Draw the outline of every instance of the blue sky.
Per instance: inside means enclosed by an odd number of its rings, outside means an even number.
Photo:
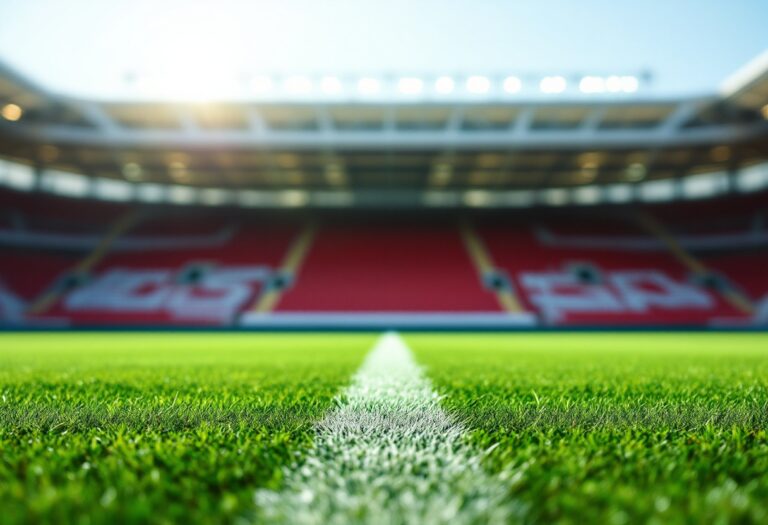
[[[653,92],[668,94],[712,92],[727,75],[768,47],[768,0],[390,0],[386,1],[344,0],[199,1],[181,0],[0,0],[0,58],[44,85],[63,92],[108,96],[116,93],[127,72],[150,74],[168,69],[206,71],[212,74],[269,72],[379,74],[483,74],[488,73],[539,74],[631,74],[646,70],[654,72]]]

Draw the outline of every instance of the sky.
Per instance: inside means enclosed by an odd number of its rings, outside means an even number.
[[[140,78],[174,73],[181,79],[204,73],[209,78],[248,74],[459,75],[488,74],[543,75],[654,73],[648,90],[664,94],[704,94],[714,92],[725,78],[768,47],[768,0],[240,0],[0,0],[0,60],[44,86],[61,93],[105,98],[125,96],[125,85]]]

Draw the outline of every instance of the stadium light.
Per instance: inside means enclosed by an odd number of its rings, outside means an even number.
[[[130,201],[134,196],[135,185],[125,181],[99,178],[95,180],[93,189],[94,195],[97,199],[116,201]]]
[[[622,91],[622,82],[621,77],[613,75],[608,77],[605,82],[606,91],[610,93],[616,93]]]
[[[292,99],[353,94],[365,96],[375,96],[384,95],[388,97],[423,95],[429,97],[443,96],[461,91],[465,95],[485,96],[510,95],[522,92],[528,87],[523,77],[513,75],[499,76],[473,75],[458,77],[444,75],[427,79],[416,76],[363,76],[347,79],[331,74],[318,75],[300,74],[270,76],[262,75],[250,76],[233,83],[231,78],[224,76],[215,79],[189,73],[140,78],[136,83],[141,85],[144,95],[159,95],[162,99],[193,101],[204,101],[215,100],[218,93],[222,98],[257,96],[286,97]],[[634,76],[600,76],[588,75],[575,80],[575,88],[584,94],[607,93],[634,93],[640,89],[640,80]],[[538,78],[538,87],[541,93],[557,94],[569,91],[570,87],[568,77],[561,75],[552,75]],[[1,116],[9,120],[16,120],[20,114],[21,108],[12,103],[4,107],[0,105]]]
[[[300,76],[295,76],[287,78],[284,82],[284,86],[288,92],[295,94],[304,94],[309,93],[312,89],[312,83],[310,79],[306,77]]]
[[[50,144],[46,144],[41,146],[39,150],[39,155],[42,160],[46,162],[52,162],[59,158],[60,152],[59,148]]]
[[[80,174],[56,170],[46,170],[41,175],[40,186],[51,193],[73,197],[82,197],[88,194],[89,188],[89,178]]]
[[[567,82],[565,78],[561,76],[548,76],[541,79],[540,84],[540,90],[544,93],[552,94],[564,92],[567,87]]]
[[[155,73],[143,75],[136,80],[135,84],[142,96],[170,101],[201,102],[227,99],[233,97],[242,90],[242,83],[232,76],[218,70],[206,71],[199,70],[188,65],[180,64]]]
[[[409,95],[413,95],[421,93],[423,89],[423,82],[421,79],[413,77],[405,77],[398,80],[398,89],[401,93]]]
[[[504,79],[503,84],[503,88],[505,92],[510,93],[516,93],[520,91],[522,87],[522,83],[520,79],[514,76],[509,76]]]
[[[589,186],[585,186],[572,190],[572,200],[575,204],[588,205],[596,204],[600,202],[602,194],[602,189],[596,185]]]
[[[14,122],[19,120],[23,115],[23,109],[19,105],[12,103],[4,105],[0,113],[4,119],[10,121]]]
[[[476,94],[482,94],[487,93],[490,88],[490,81],[487,77],[481,76],[471,76],[467,79],[466,86],[467,90],[471,93]]]
[[[426,190],[422,196],[422,201],[426,207],[444,207],[455,206],[461,203],[461,195],[457,192],[441,190]]]
[[[306,191],[300,190],[285,190],[278,193],[277,199],[279,204],[286,207],[298,207],[306,205],[309,200],[309,195]]]
[[[768,163],[763,163],[744,168],[738,172],[738,175],[736,180],[738,187],[741,192],[747,192],[758,191],[764,188],[768,187]]]
[[[143,171],[140,165],[134,162],[129,162],[124,164],[122,168],[122,172],[125,178],[131,181],[139,181],[142,177]]]
[[[452,176],[452,165],[446,162],[442,162],[437,164],[436,164],[432,173],[432,183],[435,185],[443,185],[447,184],[450,180]]]
[[[578,183],[588,183],[592,182],[596,179],[599,170],[599,166],[597,162],[590,161],[583,164],[578,174]]]
[[[717,146],[710,151],[710,155],[712,159],[718,162],[723,162],[729,160],[731,157],[731,149],[727,146]]]
[[[635,162],[628,166],[625,173],[627,180],[635,182],[644,179],[647,173],[647,169],[644,164]]]
[[[366,95],[371,95],[379,93],[381,87],[379,80],[369,77],[365,77],[358,80],[357,84],[357,88],[360,93]]]
[[[719,172],[707,173],[687,176],[681,179],[681,185],[680,189],[684,198],[689,199],[698,199],[716,196],[727,192],[729,184],[728,181],[728,173],[721,171]]]
[[[639,82],[637,78],[633,76],[621,76],[613,75],[608,77],[590,76],[586,76],[581,79],[579,84],[579,88],[582,93],[589,94],[602,93],[606,92],[613,93],[635,93],[639,88]]]
[[[335,162],[333,162],[326,165],[325,170],[325,178],[329,184],[337,186],[342,185],[346,182],[346,177],[342,165]]]
[[[639,88],[639,82],[637,78],[633,76],[622,76],[621,79],[622,90],[626,93],[632,93],[636,92]]]
[[[187,182],[189,179],[189,172],[187,171],[187,167],[185,163],[178,160],[173,160],[168,165],[168,172],[172,179],[181,182]]]
[[[198,193],[196,189],[188,186],[174,185],[169,185],[167,192],[167,202],[174,204],[191,204],[196,202],[198,197]]]
[[[484,190],[469,190],[464,193],[463,198],[465,205],[472,207],[489,207],[493,202],[493,195],[490,191]]]
[[[342,90],[342,82],[336,77],[328,76],[322,78],[320,84],[322,91],[328,94],[339,94]]]
[[[539,193],[540,200],[544,203],[551,206],[563,206],[569,203],[570,199],[570,192],[564,188],[550,188],[552,189],[541,190]]]
[[[632,201],[633,197],[633,186],[629,184],[623,184],[622,183],[605,186],[604,191],[604,202],[613,203],[623,203]]]
[[[676,182],[672,179],[662,179],[658,180],[646,181],[638,186],[640,199],[647,202],[657,202],[670,201],[675,199],[676,191]]]
[[[231,202],[233,195],[231,191],[220,188],[206,188],[199,191],[199,200],[203,205],[210,206],[220,206]]]
[[[355,200],[354,192],[349,191],[330,190],[332,191],[318,191],[313,193],[310,197],[313,204],[317,206],[328,207],[347,207],[353,205]]]
[[[443,76],[438,78],[435,82],[435,89],[437,93],[442,94],[449,94],[453,92],[455,87],[455,82],[451,77]]]
[[[25,164],[21,164],[0,159],[0,184],[21,191],[29,191],[35,188],[37,181],[37,176],[35,171],[32,167]]]
[[[146,183],[142,184],[137,184],[135,195],[138,201],[143,202],[156,203],[164,201],[166,196],[166,189],[163,185],[152,183]]]
[[[582,93],[590,94],[597,93],[603,93],[605,90],[605,81],[602,77],[592,76],[586,76],[581,79],[579,84],[579,88]]]
[[[273,82],[271,78],[267,76],[256,76],[251,81],[251,88],[254,92],[258,94],[262,94],[267,93],[271,91],[273,87]]]

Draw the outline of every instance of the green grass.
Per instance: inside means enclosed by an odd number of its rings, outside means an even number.
[[[543,334],[520,336],[468,335],[410,335],[406,339],[444,397],[443,404],[472,430],[472,441],[488,451],[487,468],[511,475],[510,497],[524,503],[530,523],[764,523],[768,522],[768,336],[755,334]]]
[[[325,413],[334,395],[344,386],[376,338],[371,335],[340,335],[138,334],[7,334],[0,336],[0,523],[230,523],[252,515],[254,488],[278,486],[281,469],[311,444],[313,423]]]
[[[87,334],[0,334],[0,523],[239,523],[254,518],[254,489],[280,487],[282,467],[293,463],[312,443],[312,424],[324,415],[335,395],[345,386],[376,339],[376,334]],[[404,336],[443,397],[443,405],[466,425],[478,449],[487,449],[486,468],[510,475],[510,496],[523,505],[528,523],[768,523],[768,336],[757,334],[543,334],[521,335],[455,334]]]

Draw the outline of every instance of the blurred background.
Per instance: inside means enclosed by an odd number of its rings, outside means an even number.
[[[505,328],[565,326],[649,326],[750,327],[768,324],[768,125],[768,7],[760,0],[620,3],[599,0],[366,2],[362,1],[106,1],[0,0],[0,325],[36,327],[131,326],[210,326],[272,328]]]

